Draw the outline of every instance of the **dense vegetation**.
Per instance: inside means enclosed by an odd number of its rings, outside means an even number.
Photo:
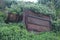
[[[5,4],[6,6],[5,6],[5,9],[3,11],[2,10],[0,11],[0,40],[60,40],[60,19],[59,18],[60,18],[60,12],[59,12],[60,10],[59,10],[59,3],[58,2],[59,0],[58,0],[55,2],[54,0],[52,1],[51,0],[47,1],[48,0],[42,1],[42,0],[37,3],[31,3],[31,2],[17,2],[16,0],[15,1],[10,1],[10,0],[9,1],[7,0],[5,1]],[[52,23],[52,31],[49,32],[40,32],[39,34],[35,34],[35,32],[29,32],[26,30],[26,28],[23,22],[20,23],[9,23],[9,24],[7,24],[4,22],[7,16],[7,14],[6,14],[7,12],[18,13],[18,14],[23,15],[23,9],[29,9],[35,12],[47,14],[46,15],[51,15],[52,18],[51,24]],[[55,7],[56,5],[58,5],[58,7]],[[55,4],[57,2],[57,4]],[[54,5],[54,6],[51,6]],[[41,1],[42,1],[42,2]],[[41,2],[41,3],[40,3]],[[49,6],[50,5],[50,6]]]

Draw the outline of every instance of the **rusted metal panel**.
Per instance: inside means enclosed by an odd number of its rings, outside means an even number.
[[[10,13],[8,13],[7,18],[5,21],[5,23],[13,22],[16,23],[21,22],[23,19],[22,15]]]
[[[40,32],[45,31],[49,31],[50,29],[50,27],[42,26],[32,24],[28,24],[28,28],[27,26],[28,30]]]
[[[17,14],[15,14],[9,13],[7,18],[9,18],[6,20],[13,22],[14,22],[18,21],[18,17]]]
[[[43,19],[38,19],[30,17],[27,18],[29,19],[27,19],[29,23],[40,25],[46,26],[50,26],[49,21],[41,20]]]
[[[9,14],[9,20],[15,21],[17,17],[15,14]]]
[[[51,23],[50,19],[51,21],[50,16],[45,15],[43,14],[39,14],[35,13],[30,10],[25,10],[23,16],[23,20],[25,24],[27,29],[30,31],[37,31],[37,32],[50,31],[51,29],[51,24],[50,21]]]
[[[32,16],[38,17],[43,19],[50,20],[50,16],[45,15],[42,13],[37,14],[39,13],[35,13],[31,11],[25,11],[26,14],[24,15],[29,16],[27,15]]]

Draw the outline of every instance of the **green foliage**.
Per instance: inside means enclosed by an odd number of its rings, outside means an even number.
[[[45,4],[46,5],[47,4],[51,5],[48,3],[51,2],[54,4],[55,8],[59,9],[60,7],[59,3],[60,5],[60,0],[38,0],[38,3]]]
[[[21,15],[22,11],[21,12],[21,7],[17,5],[11,5],[11,8],[7,8],[6,6],[6,10],[8,11],[16,14],[16,13]]]
[[[11,4],[16,4],[17,0],[3,0],[5,4],[5,8],[6,6],[10,8]]]
[[[50,0],[38,0],[38,3],[44,4],[48,4],[46,3],[52,0]]]
[[[56,15],[59,19],[60,17],[60,9],[56,9]]]
[[[12,22],[11,24],[5,24],[5,23],[4,24],[0,24],[0,40],[60,40],[60,36],[56,35],[56,33],[53,32],[42,32],[38,34],[35,34],[33,32],[28,32],[25,27],[24,24],[20,23],[17,24],[15,23],[13,24]],[[19,25],[19,24],[21,24]],[[24,26],[24,27],[23,26]],[[23,27],[23,28],[22,28]]]
[[[3,22],[5,20],[6,14],[5,16],[4,12],[0,11],[0,22]]]
[[[55,10],[54,9],[50,9],[48,6],[41,4],[37,4],[31,3],[33,4],[29,3],[28,4],[26,3],[20,3],[19,5],[19,3],[16,5],[11,5],[11,8],[6,8],[7,10],[11,12],[15,12],[21,14],[22,14],[24,8],[25,9],[29,9],[37,13],[42,13],[48,15],[55,15]]]
[[[24,40],[29,39],[29,34],[31,36],[32,35],[33,37],[33,34],[28,32],[26,29],[22,29],[20,28],[22,25],[22,23],[20,27],[18,24],[12,24],[14,25],[10,24],[2,24],[4,25],[0,25],[0,40],[22,40],[23,39]]]
[[[59,9],[60,7],[60,0],[53,0],[53,2],[55,6],[56,9]]]
[[[32,3],[34,4],[28,4],[24,3],[22,4],[23,8],[29,9],[33,11],[38,13],[42,13],[47,15],[52,14],[50,15],[55,15],[55,10],[54,9],[50,9],[48,6],[41,4],[36,4]]]
[[[60,31],[60,19],[56,19],[58,20],[51,22],[53,23],[53,27],[54,31]]]
[[[20,30],[19,27],[15,26],[9,26],[11,27],[5,26],[4,27],[0,27],[0,40],[20,40],[20,36],[19,38],[20,34],[19,35]]]
[[[35,37],[36,39],[37,40],[59,40],[59,37],[55,34],[57,33],[51,32],[47,32],[43,33]]]
[[[51,9],[45,5],[39,4],[29,4],[31,5],[27,5],[26,8],[30,9],[38,13],[42,13],[48,15],[54,15],[55,14],[55,10]]]
[[[0,40],[60,40],[60,35],[59,37],[60,32],[59,34],[60,28],[60,19],[57,20],[56,13],[54,12],[56,12],[54,8],[51,7],[53,7],[52,4],[50,4],[51,8],[47,6],[48,4],[49,6],[48,2],[47,5],[46,5],[40,4],[36,4],[32,3],[31,5],[31,3],[27,3],[23,2],[24,3],[21,2],[17,4],[12,4],[10,8],[6,7],[6,10],[13,13],[19,13],[20,15],[23,14],[23,9],[29,9],[37,13],[43,13],[43,14],[55,16],[56,20],[54,21],[52,21],[53,30],[58,31],[57,33],[51,32],[42,32],[37,35],[38,34],[34,34],[34,32],[28,32],[26,29],[25,25],[22,23],[12,23],[6,24],[2,22],[5,20],[6,15],[2,12],[0,12]],[[49,0],[45,0],[47,1],[42,1],[45,3]],[[10,1],[9,6],[11,2],[12,1]],[[58,13],[58,15],[59,15],[59,14]]]

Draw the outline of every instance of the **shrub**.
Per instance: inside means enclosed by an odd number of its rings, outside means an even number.
[[[58,31],[60,31],[60,19],[56,19],[58,20],[52,22],[53,24],[52,23],[53,29],[53,30]]]
[[[23,25],[21,22],[20,25],[15,23],[14,24],[10,23],[12,24],[1,24],[0,27],[0,40],[59,40],[60,38],[60,37],[55,34],[57,33],[51,32],[42,32],[38,34],[34,34],[34,32],[28,32],[25,27],[25,25],[21,30],[21,28]]]
[[[13,24],[4,24],[0,25],[0,40],[18,40],[27,39],[28,38],[29,40],[29,35],[33,35],[26,30],[27,29],[23,29],[19,28],[22,27],[15,23]]]
[[[10,8],[6,7],[6,10],[9,12],[15,13],[16,15],[16,13],[21,15],[22,11],[21,12],[21,7],[17,5],[11,5],[11,7]]]
[[[5,20],[6,14],[1,11],[0,12],[0,22],[3,22]]]
[[[51,9],[45,5],[39,4],[30,4],[29,6],[28,4],[26,8],[30,9],[38,13],[43,13],[47,15],[50,14],[54,14],[55,13],[54,10]]]
[[[60,9],[56,9],[56,14],[59,19],[60,17]]]
[[[48,6],[41,4],[37,4],[31,3],[33,4],[29,3],[25,3],[21,2],[23,3],[18,3],[17,5],[13,5],[12,3],[11,8],[7,8],[5,9],[11,12],[15,12],[21,14],[23,14],[23,9],[29,9],[33,11],[38,13],[42,13],[48,15],[54,15],[55,17],[55,10],[54,9],[50,9]]]
[[[0,27],[0,37],[1,35],[0,39],[3,40],[18,40],[19,39],[19,35],[21,34],[19,34],[20,30],[19,27],[15,26],[9,26],[11,27],[7,26],[2,26],[4,27]]]
[[[59,40],[59,37],[55,35],[57,34],[53,32],[47,32],[43,33],[45,32],[41,33],[40,35],[36,35],[34,38],[36,39],[33,40]]]

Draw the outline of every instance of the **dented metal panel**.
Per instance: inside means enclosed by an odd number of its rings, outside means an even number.
[[[39,14],[35,13],[30,10],[25,10],[23,16],[23,20],[26,26],[26,28],[30,31],[42,32],[46,31],[50,31],[51,29],[51,20],[50,22],[51,19],[49,18],[51,17],[43,14]]]
[[[28,30],[40,32],[45,31],[49,31],[50,29],[50,27],[42,26],[31,24],[27,24],[28,26]]]

